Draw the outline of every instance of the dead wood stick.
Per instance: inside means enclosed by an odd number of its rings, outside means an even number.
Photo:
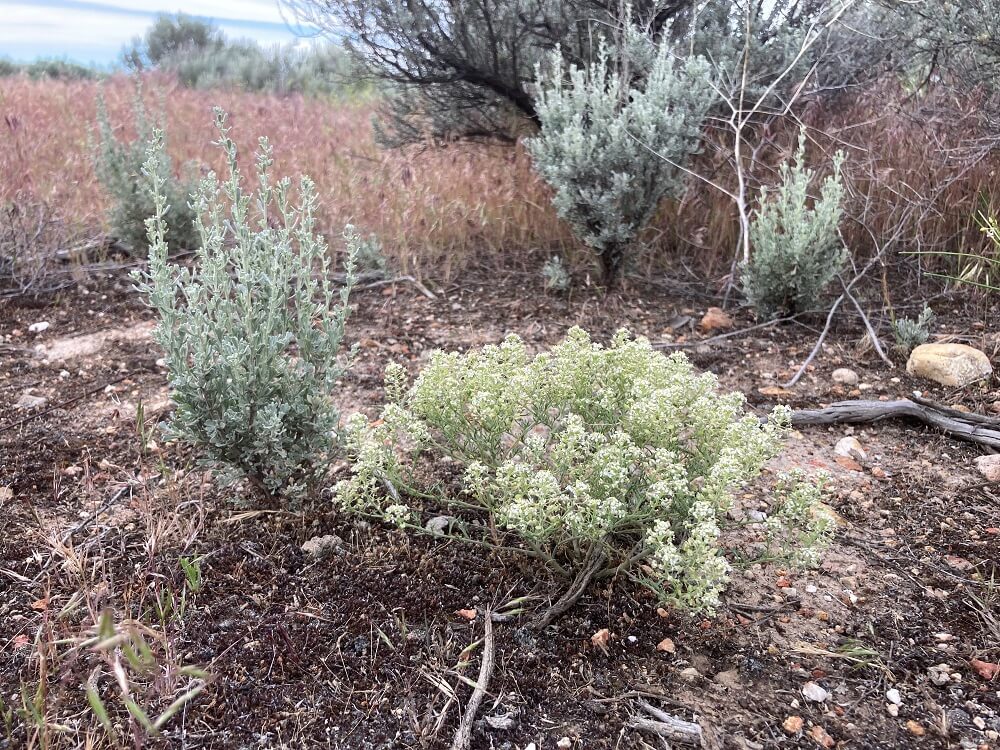
[[[559,599],[531,623],[531,629],[542,630],[574,606],[586,590],[594,577],[604,566],[606,559],[603,553],[599,551],[599,545],[594,545],[588,554],[588,558],[584,566],[577,574],[569,588]]]
[[[701,746],[703,738],[702,729],[698,724],[675,717],[641,700],[639,704],[653,719],[639,716],[634,718],[629,722],[631,727],[658,735],[670,741],[688,745]]]
[[[468,750],[471,742],[471,735],[474,721],[486,692],[494,667],[494,652],[495,646],[493,634],[493,625],[490,611],[485,611],[484,616],[484,647],[480,669],[475,688],[468,702],[451,746],[451,750]]]
[[[791,419],[793,426],[869,423],[890,419],[912,418],[937,428],[951,437],[995,449],[1000,451],[1000,420],[995,420],[976,414],[967,415],[960,411],[939,406],[923,400],[919,403],[908,398],[888,402],[864,400],[839,401],[823,409],[792,411]]]
[[[858,301],[847,286],[842,277],[839,278],[844,289],[844,293],[854,306],[861,317],[873,346],[880,358],[887,364],[890,369],[894,368],[895,364],[886,354],[881,345],[879,338],[866,313]]]

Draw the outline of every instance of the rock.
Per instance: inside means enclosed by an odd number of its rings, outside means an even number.
[[[428,520],[425,525],[425,530],[435,536],[442,536],[449,532],[450,529],[457,526],[462,522],[457,517],[445,515],[439,515]]]
[[[1000,664],[988,662],[973,658],[970,663],[973,668],[977,673],[981,677],[985,680],[991,681],[1000,676]]]
[[[790,735],[796,734],[802,730],[804,723],[802,717],[793,715],[786,718],[783,723],[783,728],[786,733]]]
[[[931,380],[943,385],[953,387],[962,387],[990,376],[993,369],[987,356],[982,351],[963,344],[923,344],[913,349],[906,366],[907,372],[915,376]]]
[[[692,667],[688,667],[681,671],[681,676],[689,680],[693,680],[701,676],[701,674],[696,668]]]
[[[657,644],[656,649],[658,651],[673,654],[676,649],[673,640],[668,637],[662,640]]]
[[[830,696],[829,692],[815,682],[807,682],[802,689],[802,694],[807,700],[818,703],[824,703]]]
[[[886,703],[886,710],[890,716],[897,717],[899,713],[899,706],[893,703]]]
[[[993,454],[977,457],[974,462],[976,467],[986,480],[990,482],[1000,482],[1000,454]]]
[[[568,736],[564,736],[557,741],[556,746],[561,750],[567,750],[572,747],[572,740]]]
[[[900,693],[898,689],[893,688],[886,691],[885,695],[887,700],[892,704],[897,706],[902,705],[902,698]]]
[[[832,748],[836,745],[835,741],[823,727],[819,725],[814,725],[810,730],[809,734],[812,739],[822,747],[827,749]]]
[[[733,669],[717,673],[713,678],[716,683],[723,686],[734,690],[743,688],[742,684],[740,680],[740,674],[738,670]]]
[[[951,680],[951,667],[947,664],[944,663],[928,667],[927,672],[932,683],[938,686],[947,685]]]
[[[314,537],[303,543],[301,547],[302,551],[311,557],[320,558],[325,556],[331,553],[335,550],[343,546],[343,540],[339,537],[335,535],[324,535]]]
[[[906,729],[913,735],[918,737],[923,736],[926,732],[922,725],[917,722],[913,720],[908,720],[905,725]]]
[[[47,403],[47,399],[44,397],[31,394],[30,391],[25,391],[15,404],[15,408],[25,410],[39,408]]]
[[[835,454],[847,458],[852,458],[860,462],[864,462],[867,457],[863,447],[856,437],[848,436],[839,440],[835,447]]]
[[[859,375],[854,371],[847,368],[839,368],[834,370],[831,376],[834,383],[851,386],[857,385],[859,382]]]
[[[47,321],[41,321],[29,325],[28,331],[35,334],[44,332],[50,327],[50,323]]]
[[[514,728],[516,724],[516,714],[513,712],[501,715],[484,716],[484,721],[489,728],[497,730],[510,730]]]
[[[611,634],[608,628],[602,628],[592,635],[591,640],[592,645],[607,653],[607,647],[611,638]]]
[[[709,333],[721,330],[727,330],[733,328],[733,320],[727,313],[720,308],[716,307],[710,307],[705,314],[700,322],[699,326],[703,332]]]

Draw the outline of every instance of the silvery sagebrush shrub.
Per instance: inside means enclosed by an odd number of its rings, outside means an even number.
[[[936,316],[931,308],[926,305],[916,319],[904,318],[899,318],[892,322],[892,329],[896,349],[904,356],[908,356],[913,349],[927,342],[930,335],[930,328]]]
[[[557,255],[553,255],[543,266],[541,271],[546,290],[561,292],[568,291],[572,283],[572,277],[561,257]]]
[[[581,241],[596,252],[608,284],[616,283],[628,251],[665,197],[679,194],[684,184],[683,164],[698,150],[702,123],[714,100],[708,63],[696,56],[676,63],[665,43],[653,52],[645,75],[637,78],[621,60],[613,59],[607,46],[602,43],[597,59],[585,67],[567,65],[558,51],[545,71],[537,67],[535,105],[541,126],[539,135],[527,142],[537,173],[554,189],[553,202],[559,216],[567,221]]]
[[[244,477],[269,497],[299,497],[314,489],[337,442],[338,412],[331,401],[331,392],[347,367],[338,357],[344,335],[349,293],[355,279],[354,254],[360,240],[353,228],[347,227],[346,283],[338,289],[331,280],[329,247],[315,229],[316,189],[309,177],[299,179],[297,204],[293,205],[291,180],[271,181],[272,147],[261,137],[256,157],[257,193],[244,191],[235,143],[230,139],[224,112],[216,110],[216,122],[229,176],[221,184],[213,172],[202,180],[193,201],[199,238],[192,266],[168,264],[167,196],[164,192],[162,138],[157,134],[149,150],[145,169],[156,209],[149,221],[149,271],[138,276],[139,285],[160,317],[154,338],[165,349],[171,397],[177,406],[167,432],[194,445],[227,477]]]
[[[823,292],[844,266],[848,255],[837,230],[843,213],[842,200],[844,191],[841,179],[842,153],[838,152],[833,161],[833,173],[824,180],[817,198],[811,202],[809,189],[816,172],[804,166],[805,135],[801,132],[794,167],[784,162],[780,168],[780,183],[772,194],[766,187],[761,190],[760,206],[750,224],[750,239],[753,250],[750,262],[743,269],[743,286],[749,302],[761,315],[772,316],[782,313],[797,313],[817,308]]]
[[[143,102],[141,85],[137,78],[133,109],[135,136],[133,140],[119,140],[115,133],[116,129],[110,120],[103,96],[98,96],[96,140],[93,158],[98,181],[111,198],[108,219],[112,236],[132,251],[146,251],[148,239],[145,221],[154,213],[154,205],[143,171],[146,160],[146,149],[155,129],[164,134],[163,124],[152,121]],[[189,204],[189,197],[194,187],[193,183],[177,177],[169,157],[164,150],[162,158],[158,159],[155,166],[169,209],[163,219],[170,233],[172,246],[180,251],[193,248],[198,238],[195,228],[194,211]]]
[[[731,525],[732,492],[753,478],[779,450],[790,420],[786,407],[777,407],[765,423],[745,411],[743,393],[718,394],[715,375],[697,374],[683,354],[662,355],[645,340],[620,331],[607,348],[593,342],[585,331],[575,327],[559,345],[532,358],[518,336],[467,354],[436,352],[411,385],[398,364],[386,369],[387,402],[378,421],[371,423],[358,414],[349,420],[349,446],[355,455],[353,475],[335,485],[337,505],[348,512],[375,515],[408,528],[421,529],[421,515],[442,510],[466,516],[465,529],[478,528],[486,541],[499,542],[499,531],[511,531],[521,538],[524,550],[567,578],[576,577],[595,559],[603,561],[597,577],[625,571],[660,595],[661,600],[691,611],[715,609],[732,568],[721,536]],[[786,555],[802,562],[814,562],[832,531],[831,517],[819,506],[820,487],[797,475],[784,478],[773,495],[770,517],[758,526],[755,544],[763,557]],[[463,471],[458,488],[422,479],[421,455],[431,467],[458,466]]]

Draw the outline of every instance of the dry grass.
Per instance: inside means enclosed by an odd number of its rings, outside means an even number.
[[[448,276],[471,259],[490,261],[509,255],[523,257],[526,251],[564,249],[572,242],[569,234],[556,218],[544,187],[534,178],[526,153],[507,149],[452,146],[436,151],[382,151],[374,145],[371,133],[371,104],[334,104],[298,96],[276,97],[230,91],[194,91],[163,78],[147,82],[144,95],[152,112],[167,112],[168,148],[178,163],[189,162],[196,170],[221,169],[218,150],[213,146],[212,105],[228,110],[235,140],[247,151],[265,134],[274,146],[277,174],[309,174],[317,183],[322,201],[321,228],[330,238],[338,238],[347,221],[379,236],[386,251],[403,271]],[[107,83],[43,81],[16,78],[0,79],[0,111],[5,144],[0,150],[0,204],[19,190],[29,190],[88,226],[101,224],[106,200],[97,187],[88,145],[96,115],[95,98],[103,90],[113,122],[131,122],[131,81],[118,76]]]
[[[473,262],[535,268],[557,251],[577,267],[586,256],[551,209],[549,192],[534,175],[524,149],[457,145],[431,150],[382,151],[374,145],[370,131],[371,103],[335,103],[298,96],[279,97],[230,91],[194,91],[163,77],[146,80],[145,97],[153,111],[167,111],[169,148],[178,163],[187,162],[198,171],[221,167],[213,140],[211,106],[218,104],[230,112],[235,140],[248,150],[262,134],[274,144],[277,172],[290,175],[309,174],[318,184],[322,201],[321,230],[334,240],[348,221],[380,237],[387,254],[402,272],[447,279]],[[966,115],[955,121],[955,103],[932,96],[896,108],[903,95],[887,88],[804,113],[814,139],[812,159],[822,165],[838,147],[847,151],[850,204],[843,236],[856,257],[866,256],[891,239],[900,251],[982,251],[985,241],[974,219],[980,211],[996,203],[996,157],[979,158],[961,150],[962,141],[974,130],[974,103],[964,104]],[[0,204],[19,191],[28,191],[91,230],[102,223],[105,198],[96,186],[88,143],[95,116],[95,97],[103,89],[113,122],[129,122],[133,89],[130,80],[120,76],[105,83],[0,79],[0,129],[5,130],[0,149]],[[642,270],[684,266],[712,279],[727,274],[739,240],[736,209],[727,196],[694,180],[683,202],[667,202],[643,238],[647,251],[639,257]],[[746,165],[752,186],[774,182],[775,164],[792,153],[797,125],[788,122],[773,124],[756,135],[762,145]],[[733,183],[730,148],[707,147],[695,169],[726,187]],[[912,262],[925,266],[944,262],[921,255]]]

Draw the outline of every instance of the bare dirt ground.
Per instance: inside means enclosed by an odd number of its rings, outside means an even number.
[[[165,442],[153,426],[170,414],[164,373],[150,335],[151,317],[123,274],[97,277],[45,304],[7,303],[0,315],[0,698],[16,709],[44,683],[42,713],[56,728],[44,732],[14,711],[0,727],[0,747],[83,746],[87,735],[99,745],[105,738],[87,706],[83,685],[90,679],[100,686],[119,734],[130,724],[108,670],[99,673],[88,650],[58,642],[86,629],[106,607],[119,618],[149,619],[164,591],[184,590],[179,559],[201,557],[202,584],[187,599],[183,617],[159,618],[165,662],[202,666],[211,676],[205,691],[188,702],[147,745],[192,748],[398,748],[447,746],[471,689],[456,673],[475,680],[480,652],[462,653],[482,636],[482,616],[470,621],[455,613],[531,594],[543,601],[559,595],[558,583],[512,556],[343,519],[322,503],[288,513],[260,509],[242,488],[219,489],[184,446]],[[640,698],[703,727],[709,748],[999,748],[1000,679],[983,666],[1000,662],[1000,590],[991,584],[1000,562],[1000,486],[986,484],[971,463],[979,451],[914,423],[885,423],[873,426],[804,429],[795,433],[780,465],[827,470],[833,475],[830,503],[843,520],[821,567],[800,573],[760,564],[735,575],[723,609],[712,619],[665,612],[626,579],[601,583],[551,629],[533,634],[516,618],[496,625],[497,665],[471,742],[474,748],[659,748],[659,739],[629,727]],[[918,381],[858,350],[856,330],[837,330],[800,385],[786,392],[776,388],[806,356],[817,334],[809,325],[764,328],[705,345],[694,326],[711,301],[642,283],[619,297],[584,291],[569,299],[545,295],[533,279],[514,276],[450,287],[432,302],[405,285],[358,293],[349,333],[361,350],[339,396],[346,411],[379,409],[383,365],[394,359],[415,370],[431,349],[477,347],[515,331],[535,348],[551,344],[577,323],[603,341],[622,325],[657,342],[681,343],[697,366],[716,372],[726,388],[743,390],[762,414],[777,402],[808,408],[850,397],[894,399],[918,389],[937,401],[986,413],[1000,408],[996,381],[954,392]],[[945,308],[936,334],[964,336],[996,359],[998,317]],[[835,460],[834,444],[847,433],[858,437],[868,457],[861,463]],[[176,697],[154,679],[143,694],[151,716]],[[327,557],[314,558],[300,548],[305,541],[325,534],[340,538]],[[857,390],[832,383],[831,370],[847,365],[861,376]],[[808,682],[822,687],[825,700],[810,700],[801,692]],[[611,634],[605,651],[591,641],[603,627]]]

